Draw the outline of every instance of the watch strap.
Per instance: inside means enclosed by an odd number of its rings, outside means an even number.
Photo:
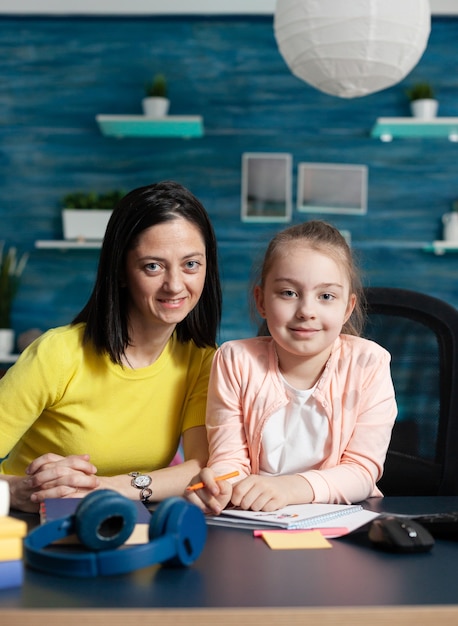
[[[144,488],[142,488],[140,492],[140,498],[142,502],[147,502],[152,495],[153,493],[153,491],[148,487]]]
[[[152,496],[153,492],[149,486],[151,483],[151,477],[146,474],[141,474],[143,473],[137,471],[133,471],[128,474],[131,478],[132,476],[131,484],[133,487],[140,490],[140,500],[143,502],[147,502],[150,497]],[[144,476],[148,478],[149,482],[147,486],[143,487],[137,485],[135,479],[139,476]]]

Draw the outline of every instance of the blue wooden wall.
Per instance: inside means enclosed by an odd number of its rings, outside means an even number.
[[[17,333],[33,327],[44,329],[68,322],[84,304],[92,287],[98,251],[50,251],[34,249],[35,239],[61,239],[60,198],[71,191],[84,189],[102,191],[119,188],[129,189],[171,177],[189,187],[203,202],[212,217],[219,239],[224,292],[224,314],[221,340],[250,335],[255,329],[249,318],[249,279],[252,268],[270,235],[283,225],[240,222],[241,153],[246,152],[291,152],[295,189],[298,162],[367,164],[369,171],[368,213],[364,216],[319,215],[350,231],[367,284],[415,288],[438,296],[458,307],[457,254],[437,256],[423,252],[420,244],[441,238],[441,217],[458,197],[458,145],[442,139],[405,139],[386,144],[370,138],[370,130],[377,117],[410,115],[404,91],[413,80],[432,80],[440,100],[440,116],[458,116],[457,18],[434,18],[428,47],[418,66],[401,84],[367,97],[347,101],[320,93],[292,75],[277,50],[270,17],[223,18],[0,18],[0,239],[32,253],[15,305],[13,321]],[[170,113],[203,115],[206,135],[200,139],[115,139],[101,135],[94,119],[97,113],[140,114],[144,83],[159,71],[167,73],[172,103]],[[294,223],[310,217],[294,211]]]

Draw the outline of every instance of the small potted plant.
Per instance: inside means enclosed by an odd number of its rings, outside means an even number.
[[[0,242],[0,355],[6,355],[12,353],[14,346],[14,332],[11,326],[11,315],[13,303],[20,283],[21,278],[29,257],[28,253],[23,253],[18,259],[17,250],[14,246],[6,250],[4,242]]]
[[[146,97],[143,98],[142,105],[144,115],[150,117],[163,117],[167,115],[170,105],[170,101],[168,97],[167,81],[163,74],[156,74],[151,82],[147,83],[145,89]]]
[[[438,108],[438,102],[435,96],[432,86],[427,82],[420,82],[414,84],[406,90],[407,97],[409,98],[411,105],[411,112],[414,117],[429,119],[436,117]]]
[[[88,240],[102,240],[104,236],[107,224],[113,209],[125,194],[123,190],[115,190],[103,193],[98,193],[93,191],[87,192],[73,192],[66,195],[62,200],[62,217],[63,233],[64,239],[81,241]]]

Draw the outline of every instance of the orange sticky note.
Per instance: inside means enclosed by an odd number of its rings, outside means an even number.
[[[287,532],[283,533],[266,531],[262,531],[262,537],[271,549],[278,550],[309,549],[318,549],[331,548],[332,544],[321,534],[319,530],[314,530],[310,531],[289,533]]]

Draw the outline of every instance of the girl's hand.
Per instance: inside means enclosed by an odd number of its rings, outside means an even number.
[[[72,497],[83,497],[99,486],[99,481],[96,475],[97,469],[89,460],[89,455],[72,455],[65,457],[51,453],[36,458],[26,469],[28,487],[31,492],[30,498],[31,502],[40,502],[47,498]]]
[[[206,513],[219,515],[226,505],[230,502],[233,489],[232,484],[224,480],[216,481],[214,472],[209,468],[204,468],[193,480],[190,485],[202,482],[205,486],[196,490],[186,490],[185,495],[188,500],[197,506]]]
[[[253,474],[234,485],[231,500],[232,504],[246,510],[271,512],[290,504],[304,503],[311,502],[313,497],[313,493],[308,483],[303,477],[296,475],[272,476],[262,476]]]

